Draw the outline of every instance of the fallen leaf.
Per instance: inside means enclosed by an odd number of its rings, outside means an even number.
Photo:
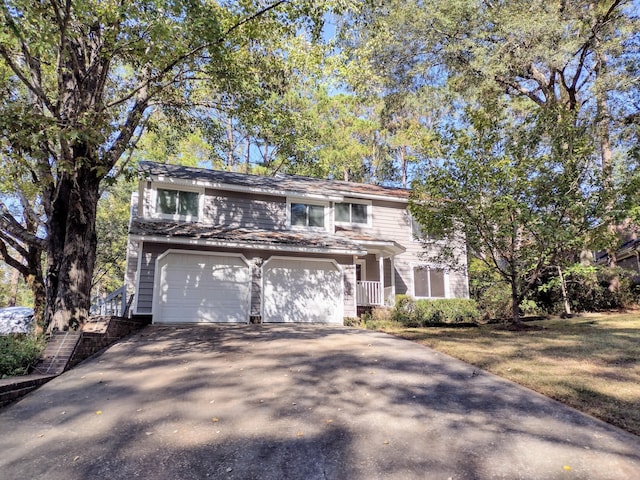
[[[297,437],[303,437],[303,432],[299,431],[297,433]]]
[[[213,417],[212,420],[212,422],[216,423],[217,422],[220,420],[216,417]]]
[[[563,469],[566,471],[568,471],[572,470],[570,466],[566,465],[564,467],[563,465]]]
[[[102,413],[101,409],[100,411],[99,409],[97,412],[96,410],[96,415],[101,415]]]
[[[333,423],[333,420],[332,419],[328,419],[327,418],[326,423],[331,424],[329,423]]]

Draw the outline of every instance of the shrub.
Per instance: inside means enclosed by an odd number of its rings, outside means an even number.
[[[345,317],[344,320],[344,326],[356,327],[360,327],[362,322],[360,318],[356,317]]]
[[[36,338],[24,335],[8,335],[6,336],[0,336],[0,378],[4,378],[12,376],[24,375],[28,374],[35,365],[44,347],[44,342],[42,338]]]
[[[471,322],[476,322],[481,318],[475,301],[470,299],[441,299],[427,300],[425,299],[415,300],[408,296],[404,295],[400,295],[396,297],[396,304],[391,315],[392,319],[408,327],[417,327],[442,324],[443,323],[449,324]]]
[[[379,330],[387,328],[393,328],[398,326],[392,314],[393,310],[387,307],[374,307],[370,313],[369,312],[362,315],[361,319],[363,327],[373,330]]]
[[[577,264],[564,270],[567,295],[572,311],[576,312],[612,310],[628,307],[638,302],[638,285],[631,273],[622,269],[597,266],[588,266]],[[562,298],[558,275],[549,275],[539,287],[537,293],[537,300],[550,313],[562,313]]]

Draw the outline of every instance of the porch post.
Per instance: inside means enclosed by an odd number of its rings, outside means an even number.
[[[381,254],[378,258],[379,268],[380,291],[379,293],[380,295],[380,299],[379,303],[380,305],[384,305],[384,291],[385,287],[384,278],[384,258]]]
[[[391,299],[389,307],[390,306],[394,307],[395,303],[395,297],[396,293],[395,282],[395,259],[394,261],[395,256],[390,256],[390,264],[391,286]]]

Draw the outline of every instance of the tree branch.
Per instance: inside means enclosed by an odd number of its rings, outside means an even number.
[[[12,216],[4,202],[0,201],[0,208],[1,212],[0,217],[0,228],[12,236],[27,244],[43,249],[46,248],[46,243],[44,240],[29,232]]]
[[[516,82],[511,81],[501,76],[496,76],[495,79],[498,83],[510,88],[534,101],[538,106],[545,107],[545,101],[535,94],[535,92],[540,89],[532,90],[528,90],[523,87]]]
[[[27,267],[19,261],[11,256],[8,251],[7,247],[4,241],[0,239],[0,256],[5,263],[19,272],[23,277],[27,277],[29,275],[29,271]]]

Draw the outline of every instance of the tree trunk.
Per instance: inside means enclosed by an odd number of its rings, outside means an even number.
[[[406,146],[401,146],[400,149],[401,176],[401,183],[403,188],[407,188],[407,172],[408,166],[406,156]]]
[[[249,137],[247,135],[246,144],[246,148],[245,169],[245,173],[248,174],[251,172],[251,159],[250,150],[251,142]]]
[[[227,158],[227,170],[232,171],[234,164],[234,157],[235,143],[233,133],[233,123],[231,117],[229,117],[227,123],[227,139],[228,143]]]
[[[41,271],[39,274],[29,276],[27,280],[28,283],[34,296],[34,335],[39,336],[45,331],[46,327],[45,316],[46,294],[46,290]]]
[[[518,287],[515,279],[511,279],[511,289],[512,311],[512,323],[515,325],[520,325],[521,323],[520,315],[519,310],[519,306],[521,302],[518,293]]]
[[[572,315],[570,305],[567,294],[566,288],[566,284],[562,270],[560,266],[557,266],[557,269],[560,281],[561,291],[563,299],[564,309],[565,314],[569,317]]]
[[[87,155],[76,155],[76,164],[82,164],[74,172],[61,174],[59,196],[53,204],[51,215],[48,220],[49,234],[47,278],[49,282],[47,292],[47,316],[50,320],[48,331],[75,329],[87,321],[91,297],[91,280],[95,261],[97,240],[96,231],[96,214],[99,195],[99,180],[91,167],[97,163],[87,160]]]

